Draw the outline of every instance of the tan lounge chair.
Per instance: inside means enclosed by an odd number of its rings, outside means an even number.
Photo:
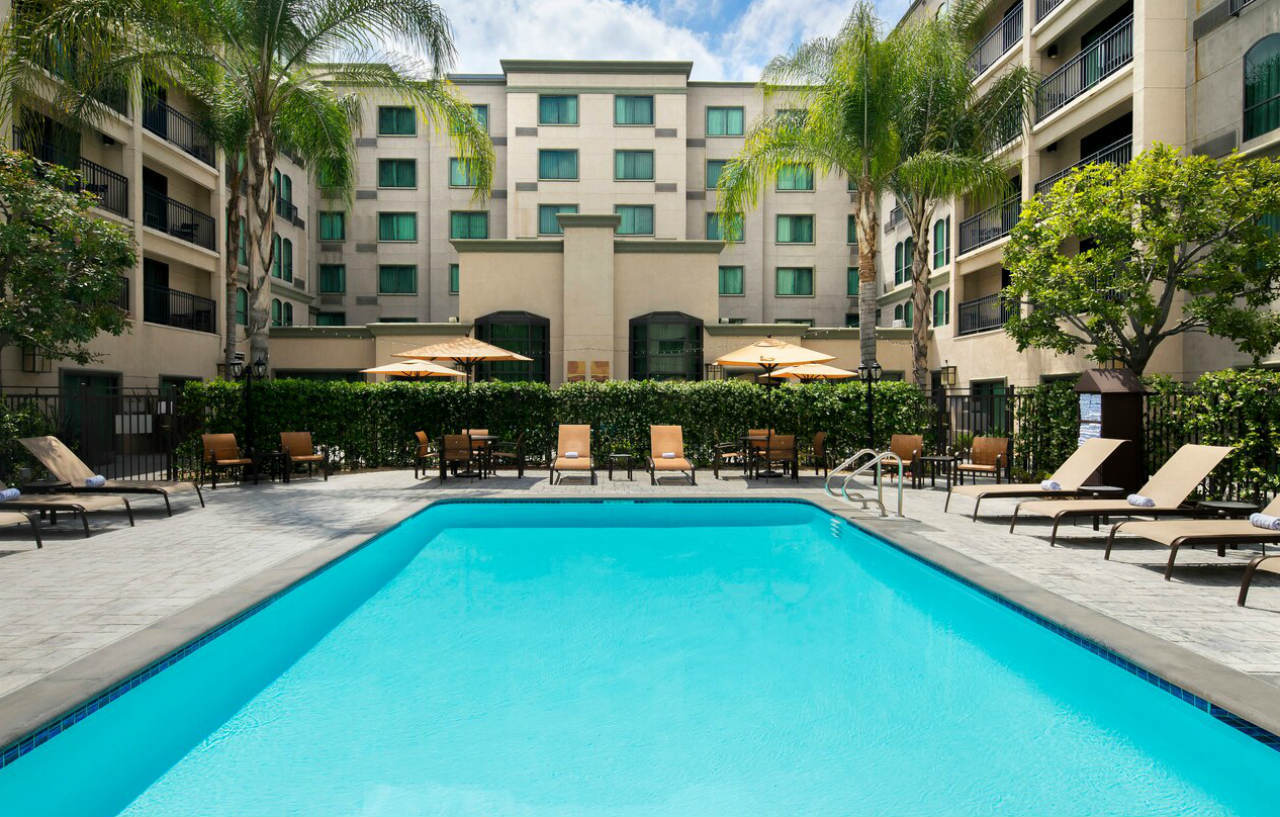
[[[1104,438],[1087,439],[1048,479],[1060,485],[1060,490],[1054,491],[1045,490],[1040,483],[1019,483],[988,485],[955,485],[949,490],[943,512],[948,510],[952,495],[969,496],[975,498],[971,517],[976,521],[981,501],[986,498],[1045,497],[1065,498],[1080,495],[1084,483],[1124,441]]]
[[[42,540],[41,533],[37,516],[31,515],[18,511],[0,511],[0,525],[30,524],[37,548],[42,548]]]
[[[1122,531],[1169,547],[1170,551],[1164,574],[1165,580],[1169,580],[1180,546],[1216,545],[1219,556],[1224,556],[1226,544],[1255,544],[1280,543],[1280,531],[1269,530],[1252,525],[1247,519],[1188,519],[1186,520],[1127,521],[1114,524],[1109,533],[1104,558],[1109,559],[1117,532]],[[1277,496],[1261,513],[1280,517],[1280,496]]]
[[[1253,579],[1258,570],[1280,573],[1280,554],[1264,555],[1256,557],[1249,563],[1243,576],[1241,585],[1237,600],[1238,606],[1244,606]]]
[[[970,462],[957,464],[956,469],[959,480],[963,483],[964,475],[969,474],[975,485],[979,475],[993,476],[998,486],[1001,481],[1001,474],[1008,464],[1008,447],[1009,441],[1007,437],[995,437],[982,436],[973,438],[970,454]]]
[[[218,433],[216,434],[202,434],[203,457],[201,481],[203,481],[203,471],[207,469],[212,473],[212,488],[216,491],[218,474],[227,470],[239,469],[242,478],[244,467],[253,465],[252,459],[243,456],[234,433]]]
[[[102,495],[53,493],[45,494],[36,494],[26,494],[2,503],[4,510],[47,512],[54,516],[60,512],[64,512],[79,515],[85,538],[91,535],[87,515],[92,512],[125,510],[131,527],[136,525],[130,504],[125,497],[116,495]]]
[[[563,425],[558,426],[558,436],[556,450],[550,470],[550,481],[552,485],[562,481],[565,473],[588,473],[592,485],[598,483],[591,451],[591,427],[587,425]],[[570,453],[577,455],[572,457],[566,455]]]
[[[683,446],[682,426],[673,425],[651,425],[651,448],[649,460],[649,469],[652,485],[656,485],[659,474],[678,473],[687,477],[692,485],[696,485],[696,472],[694,466],[685,456]]]
[[[157,495],[164,499],[168,515],[172,516],[170,494],[195,491],[202,507],[206,506],[199,487],[195,482],[187,481],[126,480],[109,479],[101,487],[89,487],[84,484],[86,480],[95,476],[95,472],[55,436],[19,439],[20,443],[34,456],[53,477],[68,484],[70,493],[135,494]]]
[[[318,449],[314,446],[310,432],[280,432],[281,450],[285,457],[286,469],[286,474],[291,475],[297,464],[306,464],[308,471],[308,475],[312,475],[315,464],[319,463],[325,482],[329,474],[327,455],[327,449]]]
[[[1015,510],[1010,526],[1012,533],[1020,516],[1027,514],[1052,518],[1053,522],[1050,544],[1054,546],[1059,526],[1064,519],[1075,516],[1154,516],[1180,514],[1185,516],[1189,511],[1181,505],[1215,467],[1230,453],[1232,447],[1188,444],[1180,447],[1137,493],[1155,501],[1154,507],[1140,507],[1132,505],[1125,499],[1103,500],[1033,500],[1021,502]]]

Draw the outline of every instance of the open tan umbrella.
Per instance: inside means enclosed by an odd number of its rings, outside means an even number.
[[[424,360],[408,360],[360,370],[364,373],[384,374],[392,376],[413,377],[449,377],[460,378],[466,376],[464,372]]]
[[[471,337],[464,337],[458,339],[422,347],[399,353],[394,353],[393,357],[430,361],[447,360],[461,366],[466,373],[466,424],[470,427],[470,410],[469,389],[474,376],[474,368],[481,362],[530,361],[532,359]]]
[[[772,377],[793,379],[803,382],[809,382],[819,380],[836,380],[856,377],[858,373],[821,363],[809,363],[785,367],[776,370],[772,373]]]

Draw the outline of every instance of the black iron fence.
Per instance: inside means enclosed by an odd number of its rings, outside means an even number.
[[[1037,22],[1041,21],[1060,5],[1065,1],[1063,0],[1036,0],[1036,18]]]
[[[69,189],[90,192],[98,198],[100,207],[124,217],[128,217],[128,179],[123,175],[77,155],[74,150],[69,150],[44,142],[26,149],[37,159],[43,162],[61,165],[79,174],[79,181]],[[20,129],[14,128],[14,145],[22,145],[24,141]]]
[[[144,289],[144,321],[197,331],[217,333],[216,302],[211,299],[182,291],[148,284]]]
[[[1037,118],[1042,119],[1061,108],[1131,61],[1133,54],[1133,20],[1132,16],[1117,25],[1097,40],[1082,50],[1041,82],[1037,93]]]
[[[1015,195],[961,222],[959,238],[961,254],[999,239],[1009,233],[1020,217],[1022,202],[1020,194]]]
[[[1001,21],[979,41],[968,57],[968,66],[976,74],[981,74],[996,62],[1016,44],[1021,41],[1023,33],[1023,19],[1022,6],[1019,4],[1005,14]]]
[[[1132,135],[1126,135],[1115,142],[1085,157],[1071,166],[1049,176],[1037,183],[1035,187],[1035,193],[1044,193],[1051,189],[1053,185],[1076,169],[1092,164],[1102,164],[1109,163],[1119,165],[1127,164],[1132,159]]]
[[[205,129],[191,117],[169,106],[165,102],[152,101],[143,111],[142,123],[144,128],[185,151],[210,166],[214,166],[214,155],[211,141]]]
[[[153,190],[144,190],[144,225],[148,226],[210,250],[216,250],[215,229],[215,222],[212,217],[189,206]]]

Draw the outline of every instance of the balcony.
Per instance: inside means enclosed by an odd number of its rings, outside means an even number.
[[[93,193],[98,199],[101,208],[127,218],[128,214],[128,181],[126,177],[87,159],[70,154],[48,143],[44,143],[32,151],[33,156],[43,162],[61,165],[79,173],[80,181],[72,189]],[[21,144],[15,131],[14,144]]]
[[[958,335],[968,335],[1000,328],[1006,323],[1009,313],[1008,307],[1004,303],[1000,292],[961,303],[958,306]]]
[[[162,286],[148,285],[144,287],[144,321],[197,331],[212,333],[217,333],[216,302],[211,299]]]
[[[1018,193],[1009,198],[961,222],[959,230],[960,255],[1002,238],[1008,234],[1019,219],[1022,201]]]
[[[127,313],[131,310],[130,291],[130,281],[128,277],[122,276],[118,276],[120,283],[120,290],[117,299],[116,306],[123,311]]]
[[[213,150],[209,136],[195,120],[162,102],[154,101],[143,111],[142,124],[145,129],[180,148],[209,166],[214,166]]]
[[[993,65],[1023,38],[1023,20],[1022,5],[1017,5],[1004,16],[1000,23],[984,36],[969,55],[967,64],[975,76],[980,75]]]
[[[215,231],[215,220],[208,215],[153,190],[144,190],[143,223],[147,226],[209,250],[216,250]]]
[[[1039,22],[1043,20],[1055,9],[1066,0],[1036,0],[1036,21]]]
[[[1121,68],[1131,62],[1133,54],[1133,19],[1131,15],[1073,57],[1065,64],[1041,82],[1037,94],[1037,119],[1041,120],[1060,109]]]
[[[886,234],[894,230],[897,226],[903,222],[905,217],[900,205],[896,204],[889,213],[889,218],[885,224],[884,231]]]
[[[276,215],[292,223],[296,223],[297,219],[298,209],[292,202],[277,198],[276,203]]]
[[[1229,7],[1229,14],[1234,15],[1238,14],[1243,8],[1253,2],[1255,0],[1229,0],[1228,9]]]
[[[1056,182],[1064,178],[1076,169],[1092,164],[1100,164],[1109,163],[1119,165],[1127,164],[1131,160],[1132,152],[1132,135],[1127,135],[1113,143],[1095,152],[1069,167],[1051,175],[1040,181],[1035,186],[1035,192],[1039,194],[1048,192]]]

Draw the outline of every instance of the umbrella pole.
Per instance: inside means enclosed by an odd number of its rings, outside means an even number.
[[[768,455],[775,429],[776,417],[776,405],[772,395],[776,386],[772,383],[772,373],[777,365],[767,365],[763,367],[765,371],[769,421],[766,433],[766,458]],[[771,463],[766,460],[766,467],[764,471],[758,472],[757,477],[771,478],[783,476],[781,472],[776,471],[772,468]]]

